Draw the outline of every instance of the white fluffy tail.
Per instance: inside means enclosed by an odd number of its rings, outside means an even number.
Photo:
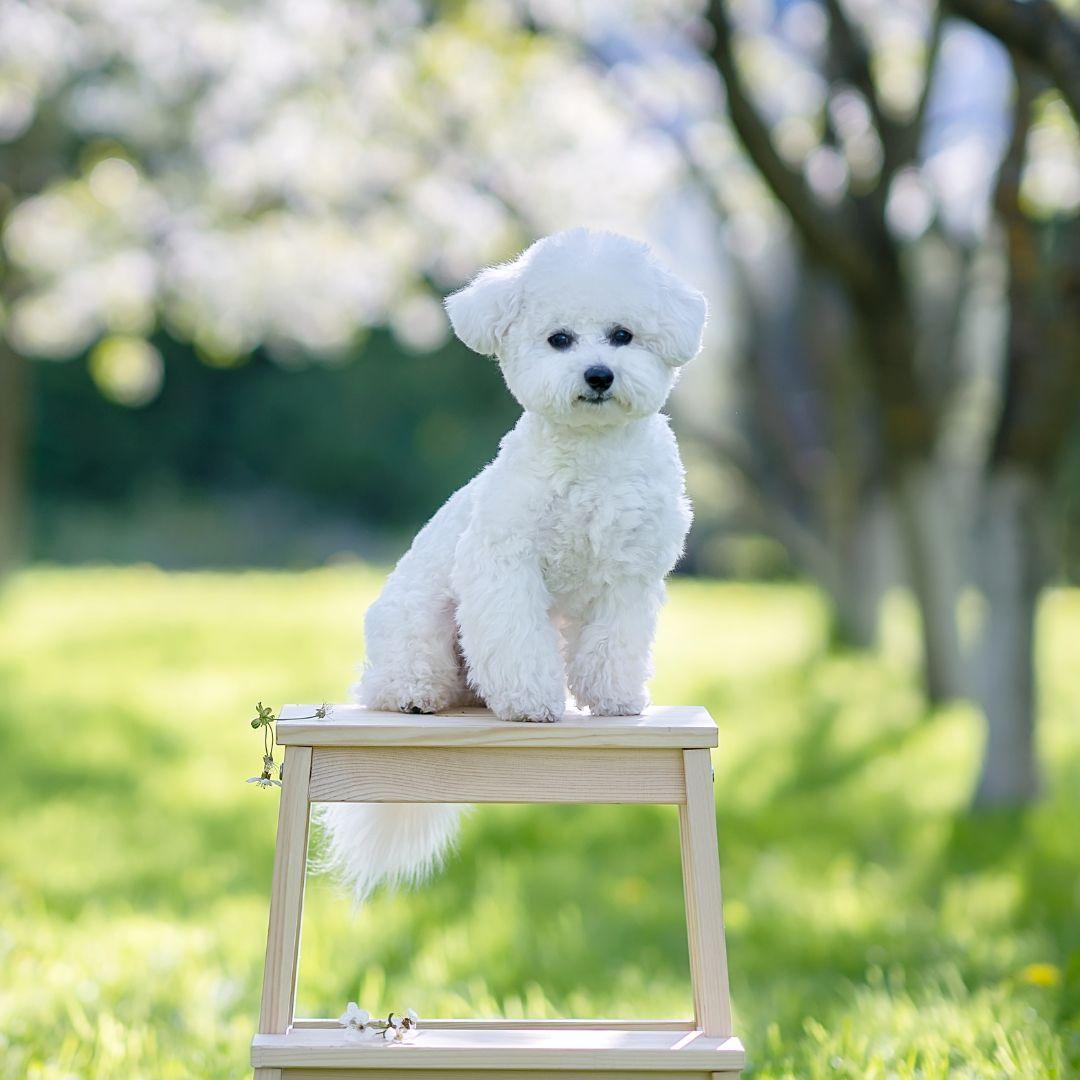
[[[415,884],[440,865],[456,836],[460,807],[446,804],[323,804],[317,810],[317,819],[321,822],[326,839],[325,851],[319,867],[330,872],[353,893],[357,901],[363,900],[381,883],[397,886]]]

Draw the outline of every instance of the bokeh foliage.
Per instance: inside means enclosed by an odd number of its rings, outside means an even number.
[[[891,601],[882,656],[829,651],[825,605],[811,588],[679,581],[660,625],[656,698],[707,703],[722,728],[715,765],[736,1013],[757,1077],[1065,1077],[1080,1065],[1080,881],[1078,692],[1069,645],[1080,631],[1080,593],[1058,590],[1043,600],[1039,664],[1045,707],[1040,735],[1049,788],[1045,802],[1022,812],[972,817],[966,808],[982,738],[976,715],[959,707],[925,717],[917,686],[911,612]],[[36,1080],[242,1076],[257,1007],[277,796],[243,784],[258,764],[260,741],[247,725],[254,700],[339,697],[359,647],[360,614],[382,578],[374,568],[350,567],[305,573],[167,574],[150,568],[30,571],[15,578],[0,607],[0,737],[6,768],[0,795],[0,1076]],[[424,1015],[685,1015],[689,1009],[675,822],[670,808],[489,807],[467,818],[459,851],[442,874],[416,895],[380,897],[357,913],[318,878],[309,887],[299,1000],[304,1014],[337,1014],[351,996],[374,1010],[412,1004]]]
[[[36,366],[31,464],[36,514],[34,552],[38,558],[80,561],[87,559],[150,560],[162,565],[280,564],[301,557],[286,543],[294,533],[306,534],[305,562],[318,561],[340,549],[386,545],[393,555],[448,496],[494,456],[499,440],[519,414],[493,361],[476,356],[455,342],[421,354],[404,351],[387,332],[375,332],[338,364],[299,361],[285,370],[260,351],[228,370],[203,364],[188,347],[163,337],[156,339],[168,373],[159,397],[135,411],[104,398],[93,384],[86,361]],[[153,503],[180,519],[202,501],[215,500],[238,509],[268,503],[278,514],[274,536],[256,528],[244,532],[232,521],[217,520],[201,545],[175,529],[138,529],[131,520]],[[112,519],[108,539],[88,529],[68,537],[63,522],[70,520]],[[304,508],[292,521],[279,511],[291,502]],[[319,533],[338,521],[343,527],[320,545]]]

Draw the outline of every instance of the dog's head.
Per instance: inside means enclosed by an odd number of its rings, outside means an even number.
[[[706,299],[663,267],[644,244],[611,233],[574,229],[539,240],[512,262],[484,270],[471,284],[446,299],[446,307],[456,335],[475,352],[498,357],[508,387],[524,408],[560,422],[601,427],[652,414],[663,406],[681,367],[698,353],[707,312]]]

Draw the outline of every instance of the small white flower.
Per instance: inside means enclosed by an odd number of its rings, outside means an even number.
[[[419,1018],[417,1013],[411,1009],[407,1009],[403,1018],[402,1023],[397,1036],[398,1041],[411,1041],[417,1034]]]
[[[409,1009],[402,1015],[392,1014],[388,1019],[387,1026],[383,1033],[384,1039],[397,1042],[411,1041],[415,1036],[419,1019],[414,1010]]]
[[[262,788],[268,788],[274,786],[282,787],[281,782],[264,775],[264,776],[248,778],[246,782],[250,784],[254,783]]]
[[[356,1002],[349,1001],[345,1012],[337,1019],[344,1027],[358,1031],[366,1028],[370,1020],[369,1012],[359,1007]]]
[[[366,1041],[375,1037],[378,1033],[368,1011],[361,1008],[354,1002],[349,1002],[346,1010],[338,1020],[346,1028],[345,1035],[349,1041]]]
[[[359,1028],[346,1028],[344,1035],[346,1041],[353,1042],[365,1042],[370,1041],[377,1037],[379,1031],[370,1025]]]

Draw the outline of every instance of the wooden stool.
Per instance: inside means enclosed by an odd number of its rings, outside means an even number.
[[[710,753],[717,744],[717,728],[704,708],[653,707],[640,717],[592,717],[570,711],[557,725],[511,724],[480,710],[416,717],[338,704],[327,720],[289,719],[313,714],[313,705],[283,707],[276,740],[286,746],[259,1028],[251,1047],[256,1080],[390,1080],[482,1077],[486,1080],[534,1080],[551,1075],[566,1080],[611,1077],[641,1080],[735,1080],[744,1064],[743,1046],[732,1034]],[[350,1042],[336,1020],[296,1020],[294,1013],[309,828],[309,809],[312,802],[581,803],[649,803],[678,805],[694,1014],[693,1021],[474,1021],[421,1019],[420,1030],[410,1044]]]

